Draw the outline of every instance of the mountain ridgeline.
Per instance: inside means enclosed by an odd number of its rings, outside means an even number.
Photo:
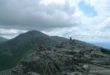
[[[109,56],[110,52],[108,49],[106,49],[90,44],[78,40],[72,39],[67,39],[62,37],[54,36],[49,36],[38,31],[30,31],[25,33],[24,33],[0,45],[0,71],[1,69],[0,75],[110,75],[110,54]]]
[[[20,35],[15,38],[8,41],[7,42],[0,45],[0,70],[6,69],[12,67],[14,64],[15,66],[18,61],[19,63],[19,61],[27,52],[31,51],[35,48],[40,47],[38,46],[50,47],[54,46],[58,43],[60,42],[55,39],[54,41],[54,37],[51,37],[42,33],[38,31],[30,31],[26,33]]]

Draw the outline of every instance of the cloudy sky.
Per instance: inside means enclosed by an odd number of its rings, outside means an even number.
[[[0,36],[7,37],[5,38],[10,38],[14,37],[19,34],[25,32],[29,30],[38,30],[50,35],[57,35],[67,37],[71,37],[83,40],[90,41],[109,41],[110,43],[110,0],[0,0]]]

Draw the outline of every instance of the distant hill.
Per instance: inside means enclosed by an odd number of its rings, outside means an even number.
[[[15,65],[18,61],[19,63],[19,61],[27,52],[31,51],[35,48],[38,48],[40,46],[48,47],[52,47],[56,45],[56,44],[60,42],[56,40],[55,40],[51,37],[42,33],[38,31],[29,31],[29,32],[22,34],[16,37],[15,38],[8,41],[0,45],[0,70],[12,67],[12,65]]]
[[[7,39],[2,37],[0,37],[0,44],[7,41]]]
[[[98,46],[99,46],[110,49],[110,42],[101,42],[97,43],[93,43]]]
[[[63,42],[69,40],[67,38],[56,36],[51,36],[52,39],[59,42]]]

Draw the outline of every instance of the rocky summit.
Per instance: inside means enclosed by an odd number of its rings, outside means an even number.
[[[33,43],[32,44],[31,48],[27,49],[28,48],[24,48],[26,49],[24,53],[22,53],[22,56],[19,55],[13,59],[14,64],[15,62],[15,58],[17,58],[17,60],[19,56],[19,60],[18,59],[15,66],[15,64],[11,67],[3,70],[0,72],[0,75],[110,75],[110,54],[109,50],[90,44],[77,40],[70,38],[71,39],[66,39],[60,42],[58,42],[61,38],[63,39],[65,38],[60,37],[56,37],[59,38],[58,40],[52,37],[46,35],[42,34],[42,36],[37,37],[38,35],[34,32],[31,31],[31,32],[26,33],[19,36],[14,39],[15,42],[16,40],[16,38],[20,40],[20,39],[24,38],[26,39],[27,37],[24,36],[29,36],[31,35],[30,39],[29,38],[28,39],[24,41],[31,40],[35,39]],[[51,40],[51,44],[47,43],[50,42],[46,40],[45,42],[44,40],[42,41],[46,43],[45,44],[39,41],[40,43],[41,44],[35,43],[42,38],[44,39],[45,35],[46,37],[46,39]],[[10,52],[13,47],[12,47],[6,46],[10,48]],[[29,44],[30,46],[30,42],[25,44],[28,46]],[[3,44],[1,47],[4,46]],[[21,51],[24,50],[23,48]],[[49,46],[46,45],[48,44]],[[23,46],[18,46],[21,47]],[[16,54],[16,49],[15,52]],[[11,41],[13,41],[12,39]],[[26,43],[22,43],[24,44]],[[14,56],[14,53],[13,54]]]

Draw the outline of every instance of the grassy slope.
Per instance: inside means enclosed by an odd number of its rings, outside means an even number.
[[[8,41],[1,45],[0,46],[0,70],[6,69],[11,67],[15,65],[16,65],[17,61],[18,63],[19,61],[25,54],[26,53],[30,50],[34,50],[33,49],[38,47],[38,46],[42,45],[47,47],[55,45],[57,42],[53,40],[48,36],[42,33],[35,31],[32,31],[22,34],[15,38]]]

